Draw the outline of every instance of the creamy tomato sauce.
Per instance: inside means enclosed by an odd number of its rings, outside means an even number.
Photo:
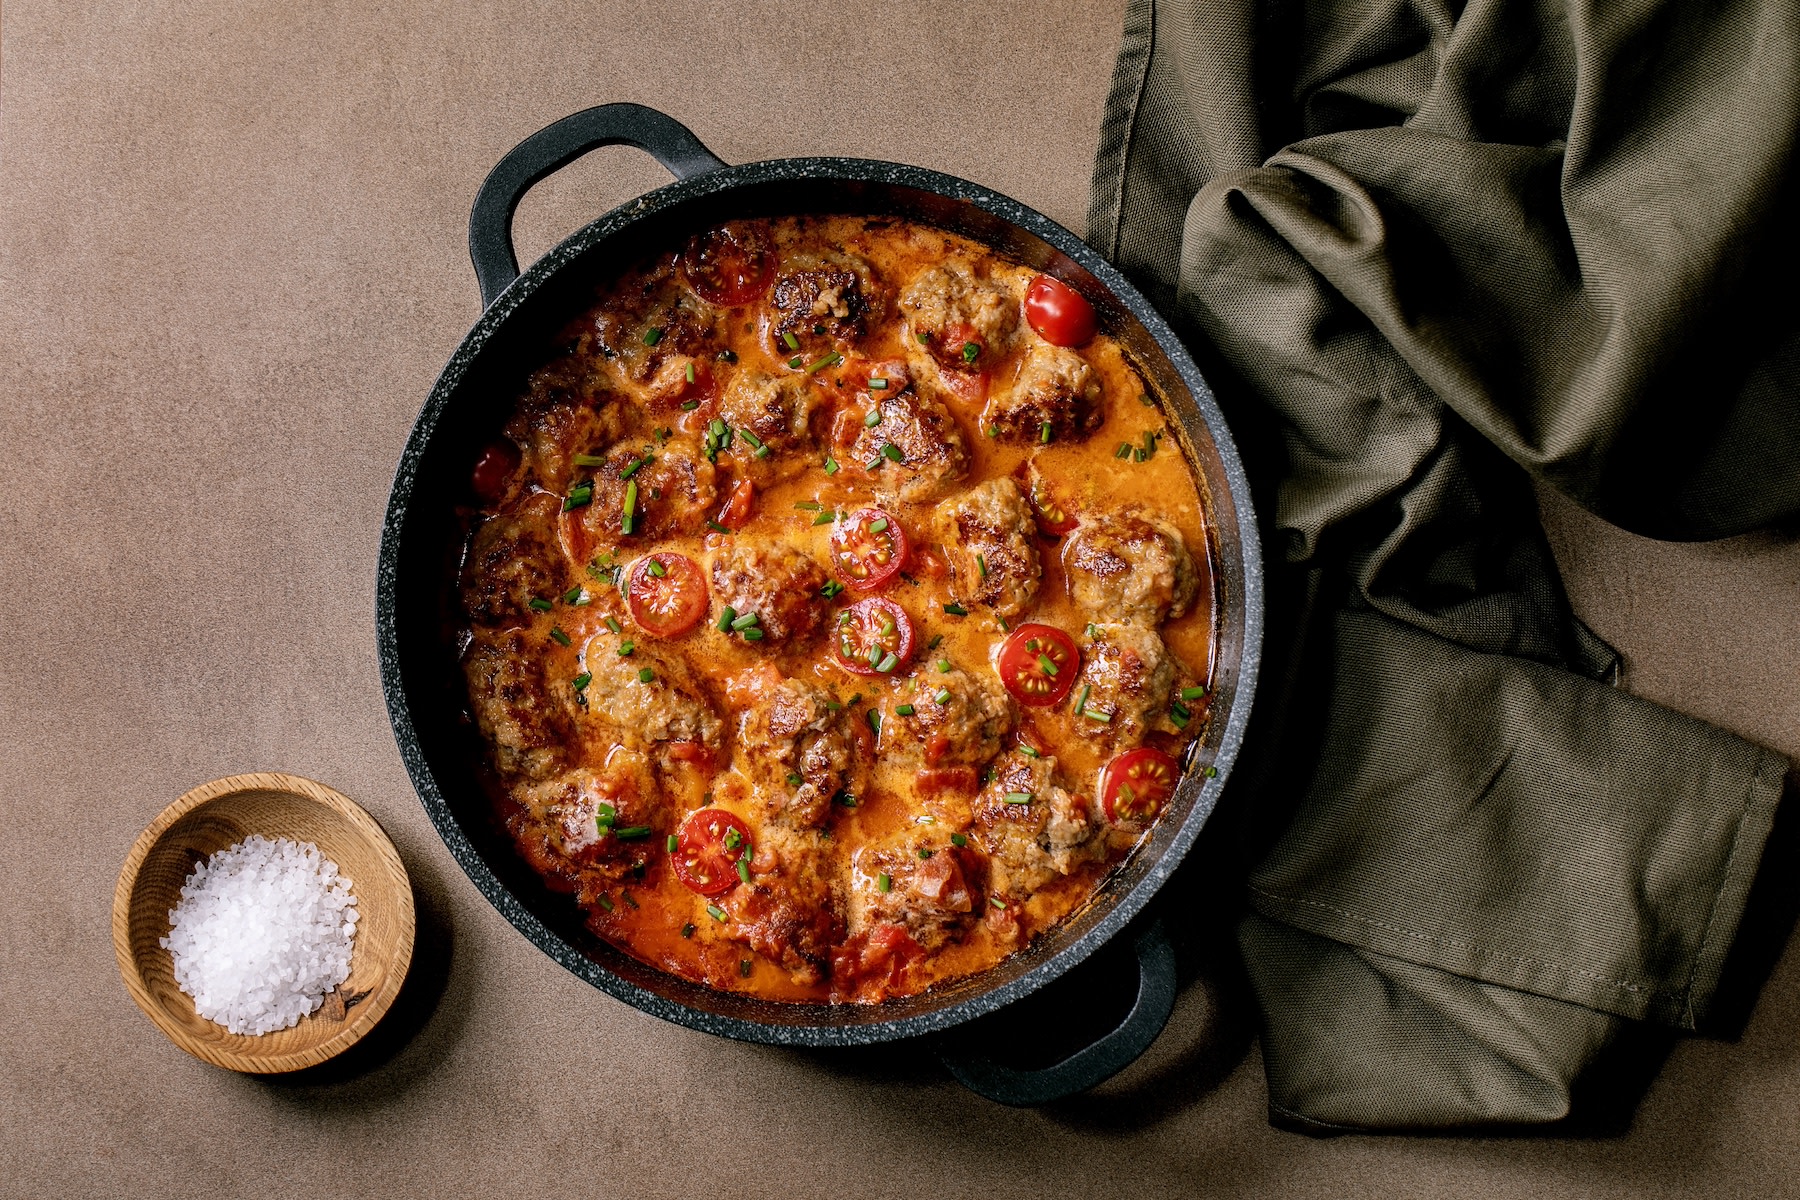
[[[899,219],[835,216],[730,223],[599,285],[594,305],[564,329],[556,353],[524,382],[503,437],[473,464],[474,517],[459,580],[470,710],[495,772],[498,809],[526,861],[580,906],[596,934],[648,963],[715,987],[789,1001],[875,1002],[985,969],[1078,909],[1152,828],[1208,715],[1215,598],[1202,488],[1144,380],[1078,296],[970,240]]]

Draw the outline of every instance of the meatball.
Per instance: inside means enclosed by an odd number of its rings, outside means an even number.
[[[1012,387],[993,396],[983,414],[982,423],[1002,441],[1034,445],[1043,441],[1082,442],[1103,425],[1105,418],[1101,383],[1089,365],[1076,351],[1040,343],[1033,347],[1023,363]],[[1043,436],[1046,424],[1051,432],[1048,440]]]
[[[615,548],[625,542],[624,507],[628,496],[633,502],[632,533],[633,543],[645,543],[664,538],[699,533],[713,516],[718,496],[717,472],[693,441],[681,437],[658,446],[646,443],[619,443],[604,453],[604,461],[581,480],[592,484],[590,499],[574,509],[578,531],[576,551],[582,558],[598,550]]]
[[[902,762],[931,768],[964,767],[978,770],[998,754],[1000,738],[1011,728],[1015,718],[1015,705],[998,680],[986,673],[972,674],[954,666],[948,673],[927,669],[903,683],[899,700],[912,706],[913,714],[904,716],[891,712],[882,720],[881,748]]]
[[[1140,626],[1117,624],[1090,625],[1090,638],[1075,687],[1078,695],[1087,688],[1082,717],[1076,720],[1076,733],[1099,741],[1116,752],[1141,745],[1149,730],[1164,725],[1178,666],[1155,631]]]
[[[951,262],[924,270],[907,285],[898,302],[906,324],[905,346],[915,371],[965,375],[981,370],[1010,351],[1017,340],[1019,301],[1011,291],[984,279],[978,279],[966,264]],[[960,395],[970,390],[961,379],[950,379],[950,387]],[[965,347],[973,343],[977,348],[972,358],[965,356]]]
[[[817,450],[817,439],[811,424],[823,401],[819,392],[804,376],[774,376],[763,371],[746,369],[736,372],[721,398],[718,415],[729,427],[752,436],[770,449],[766,457],[751,453],[742,454],[743,465],[760,480],[773,481],[790,477],[816,461],[797,453]]]
[[[1182,616],[1193,603],[1198,587],[1197,570],[1177,528],[1162,518],[1139,511],[1082,517],[1064,545],[1063,564],[1074,603],[1096,619],[1154,628],[1167,618]]]
[[[565,494],[576,477],[587,473],[573,464],[573,455],[611,444],[624,434],[626,424],[618,397],[610,393],[601,393],[596,400],[572,400],[541,406],[522,405],[504,431],[521,446],[526,477],[539,487],[560,494]]]
[[[782,358],[796,352],[809,357],[835,346],[844,347],[856,344],[865,336],[870,325],[881,318],[885,305],[877,276],[869,263],[858,257],[842,254],[796,255],[784,262],[771,287],[769,333],[774,352]]]
[[[961,495],[948,509],[945,545],[955,574],[953,590],[959,601],[987,605],[1003,617],[1013,618],[1031,606],[1040,588],[1042,568],[1034,539],[1037,532],[1030,506],[1014,479],[1004,477],[983,483]]]
[[[495,767],[503,778],[510,780],[542,780],[567,764],[567,748],[573,737],[573,720],[562,689],[552,690],[522,630],[487,639],[478,638],[463,661],[473,716],[484,739],[493,747]]]
[[[825,824],[833,798],[841,792],[859,792],[867,772],[847,708],[831,708],[831,696],[820,686],[799,678],[784,678],[772,667],[764,666],[735,676],[729,684],[733,701],[742,707],[738,734],[743,768],[752,779],[772,821],[813,828]]]
[[[809,555],[785,543],[764,539],[721,539],[729,542],[716,558],[712,568],[713,589],[721,605],[729,605],[740,617],[755,613],[766,638],[772,642],[807,639],[817,633],[825,619],[825,603],[819,592],[828,582],[824,571]]]
[[[541,873],[574,886],[585,904],[652,856],[650,838],[618,838],[616,830],[666,827],[667,822],[648,761],[640,754],[621,750],[610,756],[603,768],[579,767],[537,783],[514,787],[512,794],[518,806],[507,821],[524,858]]]
[[[717,902],[728,915],[725,934],[784,967],[796,982],[813,984],[824,976],[834,947],[842,938],[844,926],[840,902],[829,874],[830,862],[819,843],[819,835],[770,825],[756,832],[750,882],[734,888]]]
[[[896,837],[859,847],[851,857],[847,907],[848,931],[854,937],[885,923],[898,926],[928,952],[958,938],[975,921],[977,896],[962,862],[962,853],[948,841],[948,835],[921,837],[916,830],[906,830]]]
[[[991,894],[1021,900],[1056,877],[1070,874],[1104,855],[1105,826],[1093,817],[1087,800],[1071,793],[1056,780],[1057,759],[1047,756],[1034,758],[1013,752],[997,763],[992,780],[977,799],[974,810],[973,840],[989,855],[989,890]]]
[[[715,748],[723,726],[714,704],[676,651],[637,642],[629,656],[619,654],[620,645],[608,635],[598,635],[587,642],[583,657],[585,671],[590,675],[585,694],[589,738],[602,744],[622,744],[636,748],[667,742],[697,742]]]
[[[928,502],[942,498],[968,472],[968,452],[961,432],[946,407],[935,399],[923,397],[909,384],[902,389],[889,387],[874,402],[880,420],[873,426],[861,426],[847,455],[869,474],[872,491],[885,498],[910,502]]]
[[[465,610],[474,622],[491,626],[531,621],[533,615],[528,605],[532,599],[544,599],[562,592],[565,567],[556,529],[559,504],[554,496],[540,492],[483,522],[472,537],[462,576],[462,597]]]
[[[604,307],[594,323],[595,344],[619,380],[654,405],[665,406],[689,390],[688,367],[694,365],[696,375],[711,364],[718,351],[718,312],[675,280],[672,266],[665,265],[657,269],[632,295],[622,296]]]

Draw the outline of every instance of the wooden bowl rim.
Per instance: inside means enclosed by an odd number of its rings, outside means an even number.
[[[416,932],[416,915],[409,876],[390,838],[373,816],[346,795],[311,779],[279,772],[256,772],[219,778],[190,789],[167,807],[139,834],[122,865],[115,888],[111,922],[115,954],[125,987],[138,1007],[177,1046],[205,1062],[239,1072],[265,1074],[289,1072],[324,1062],[355,1044],[377,1024],[398,995],[411,961]],[[311,1048],[275,1054],[236,1051],[196,1039],[169,1017],[151,995],[138,970],[130,936],[130,905],[137,878],[151,850],[178,821],[201,806],[240,792],[283,792],[317,803],[338,813],[368,840],[399,895],[399,935],[380,989],[357,1006],[357,1017],[331,1038]]]

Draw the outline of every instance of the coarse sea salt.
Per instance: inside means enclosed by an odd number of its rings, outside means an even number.
[[[351,881],[311,843],[253,835],[203,861],[185,881],[177,905],[170,912],[171,931],[160,943],[170,952],[177,986],[193,999],[198,1014],[236,1034],[258,1035],[290,1027],[319,1008],[323,998],[348,977],[358,914]]]

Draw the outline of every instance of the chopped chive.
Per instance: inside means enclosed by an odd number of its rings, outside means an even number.
[[[1091,685],[1084,684],[1080,694],[1075,705],[1074,712],[1078,715],[1082,715],[1085,710],[1085,704],[1091,693]]]
[[[572,461],[575,466],[594,467],[604,465],[605,461],[604,456],[581,453],[573,455]]]
[[[752,612],[735,617],[731,623],[731,628],[736,631],[742,631],[755,626],[759,623],[759,617],[757,613]]]
[[[623,840],[637,840],[646,838],[653,832],[650,826],[641,825],[621,828],[615,831],[617,837]]]
[[[1130,443],[1126,442],[1121,442],[1114,456],[1117,459],[1126,459],[1130,458],[1132,451],[1132,447]]]
[[[600,894],[598,901],[602,908],[609,912],[614,911],[614,905],[610,898],[604,894]]]
[[[891,637],[896,631],[897,627],[891,618],[885,618],[880,634],[884,637]]]
[[[1045,654],[1039,654],[1038,659],[1038,663],[1041,669],[1049,676],[1054,677],[1059,674],[1059,669],[1053,661]]]
[[[572,489],[563,503],[562,510],[566,512],[591,502],[593,493],[593,488],[591,484],[583,484]]]
[[[797,355],[787,360],[787,365],[792,369],[801,369],[804,360],[801,356]]]
[[[948,689],[944,689],[937,692],[933,698],[935,703],[941,707],[947,705],[950,701],[952,697],[952,693]]]
[[[1088,623],[1085,628],[1084,633],[1086,637],[1093,639],[1097,637],[1098,633],[1096,625],[1092,623]]]
[[[1040,437],[1039,439],[1041,444],[1048,444],[1052,438],[1052,426],[1050,422],[1042,422],[1040,429]]]
[[[878,709],[871,708],[867,714],[867,720],[873,732],[878,735],[880,731],[881,719],[881,715]]]
[[[988,570],[984,554],[978,553],[976,556],[980,578],[985,579],[988,577]]]
[[[608,616],[604,622],[608,629],[615,634],[621,633],[622,627],[615,617]]]
[[[854,794],[846,792],[840,792],[834,798],[835,802],[844,807],[851,808],[857,807],[858,799]]]
[[[1010,792],[1005,794],[1004,802],[1008,804],[1031,804],[1034,799],[1034,793],[1028,792]]]
[[[726,430],[726,425],[722,418],[714,418],[710,423],[707,430],[716,437],[722,437]]]
[[[1132,456],[1132,461],[1140,463],[1146,461],[1148,457],[1145,451],[1140,448],[1133,451]]]
[[[868,381],[869,389],[876,390],[886,389],[889,385],[889,381],[884,378],[874,377],[870,377]]]
[[[648,683],[653,681],[655,677],[652,669],[648,667],[639,669],[638,676],[639,683]]]
[[[730,605],[724,607],[716,626],[720,632],[729,632],[732,623],[736,618],[736,612]]]
[[[910,704],[901,704],[896,707],[896,714],[902,716],[912,716],[915,712],[914,706]]]
[[[580,691],[584,690],[591,682],[592,676],[590,672],[583,672],[575,677],[572,681],[573,686],[575,690]]]
[[[929,848],[921,846],[917,851],[918,857],[923,860],[931,858],[934,852]]]
[[[1203,774],[1208,778],[1216,778],[1218,774],[1216,766],[1210,764],[1204,768]]]
[[[872,472],[880,468],[886,461],[882,455],[878,453],[864,464],[865,470]]]
[[[575,606],[582,604],[582,589],[579,585],[566,592],[562,597],[563,604]]]
[[[790,351],[799,349],[799,341],[793,332],[791,330],[783,332],[782,339]]]
[[[883,418],[879,408],[867,414],[864,419],[864,423],[865,427],[872,428],[880,424]]]
[[[890,892],[892,884],[891,876],[886,873],[880,873],[877,878],[877,885],[878,891],[884,894]]]
[[[569,635],[559,627],[553,627],[550,633],[551,638],[561,645],[567,647],[572,644]]]
[[[1110,723],[1114,715],[1111,711],[1100,712],[1094,711],[1084,710],[1082,714],[1088,718],[1103,723]]]
[[[967,836],[961,833],[953,833],[950,839],[952,844],[960,848],[967,846]]]
[[[952,665],[948,659],[940,659],[937,665],[940,673],[948,673],[952,669]]]
[[[898,463],[903,461],[903,451],[895,444],[891,442],[884,444],[881,448],[881,454],[891,461]]]
[[[961,353],[965,362],[973,362],[978,356],[980,352],[980,348],[979,344],[971,341],[964,344]]]
[[[695,371],[693,362],[691,360],[686,364],[685,375],[685,379],[687,383],[691,384],[695,382]],[[694,402],[696,408],[698,402]]]
[[[1022,742],[1018,747],[1021,753],[1033,758],[1041,758],[1041,754],[1037,749],[1030,745]]]
[[[675,834],[669,834],[666,839],[666,851],[671,854],[675,853],[678,844],[678,840]]]
[[[622,657],[627,657],[631,656],[635,649],[635,641],[628,640],[621,643],[617,650],[618,655]]]
[[[790,772],[786,777],[789,785],[795,787],[801,786],[804,781],[802,776],[798,774]]]
[[[640,906],[628,891],[621,889],[621,897],[629,907],[635,910]]]
[[[898,660],[896,655],[890,651],[875,668],[880,673],[891,673],[897,664]]]
[[[763,444],[754,433],[747,429],[739,429],[738,432],[755,450],[761,448]]]
[[[994,908],[1004,909],[1007,907],[1006,903],[998,897],[990,896],[990,902]]]
[[[824,463],[824,470],[827,475],[834,475],[839,469],[837,462],[833,458],[827,457]]]
[[[882,647],[878,645],[870,647],[867,657],[867,661],[871,667],[876,667],[880,661],[884,652]],[[847,612],[843,617],[844,621],[848,619]]]
[[[667,569],[657,559],[653,558],[649,561],[647,569],[652,576],[659,578],[666,577],[667,573]]]
[[[826,598],[834,598],[844,590],[844,585],[835,580],[830,580],[820,588],[820,594]]]
[[[930,342],[932,335],[929,331],[921,331],[916,334],[917,341],[922,345],[928,344]]]
[[[1185,729],[1191,718],[1191,714],[1186,710],[1177,706],[1171,710],[1170,717],[1178,729]]]
[[[734,850],[745,842],[742,834],[735,828],[728,828],[723,840],[725,850]]]
[[[744,631],[742,635],[746,641],[762,641],[765,635],[765,631],[759,628],[751,628]]]
[[[998,424],[991,424],[986,428],[986,433],[989,438],[998,438],[1000,431]]]
[[[692,922],[684,923],[679,935],[685,939],[691,938],[697,927]]]
[[[527,603],[529,608],[535,611],[542,612],[547,612],[551,611],[553,606],[550,602],[537,597],[531,597]]]
[[[730,534],[734,532],[732,529],[715,520],[707,520],[706,525],[716,532]]]
[[[1183,700],[1191,700],[1203,697],[1207,694],[1207,689],[1204,685],[1182,688],[1180,695]]]
[[[952,603],[943,606],[943,610],[946,614],[956,616],[968,616],[968,610],[959,604]]]
[[[835,513],[828,511],[823,511],[814,517],[811,525],[816,526],[833,523],[837,518]]]
[[[927,651],[935,651],[941,643],[944,635],[940,634],[935,634],[927,645]]]
[[[623,531],[628,534],[631,530],[632,524],[636,511],[638,495],[638,483],[634,480],[628,483],[622,510]]]
[[[643,336],[643,343],[647,346],[655,346],[660,340],[663,335],[664,330],[660,327],[652,327],[647,330]]]
[[[646,458],[633,458],[620,473],[621,480],[629,480],[648,463]]]
[[[876,533],[880,533],[886,531],[889,524],[887,518],[883,517],[870,522],[867,527],[869,532]]]
[[[835,351],[822,357],[807,367],[807,374],[816,374],[825,368],[842,361],[842,356]]]
[[[723,909],[713,904],[706,905],[706,913],[716,921],[722,923],[727,920],[727,915]]]
[[[794,507],[799,510],[803,510],[817,513],[822,510],[823,506],[819,502],[810,500],[795,503]]]
[[[1171,708],[1171,715],[1185,723],[1186,719],[1191,716],[1191,711],[1177,701],[1172,703]]]
[[[771,448],[765,444],[755,448],[753,452],[754,457],[761,459],[769,457],[771,453]]]
[[[683,411],[690,412],[697,410],[700,404],[699,400],[689,400],[682,403],[681,408]]]
[[[742,883],[749,883],[749,868],[747,859],[740,859],[736,864],[736,871]]]
[[[608,829],[615,825],[617,813],[613,805],[606,803],[599,803],[596,809],[596,823],[599,828]]]

